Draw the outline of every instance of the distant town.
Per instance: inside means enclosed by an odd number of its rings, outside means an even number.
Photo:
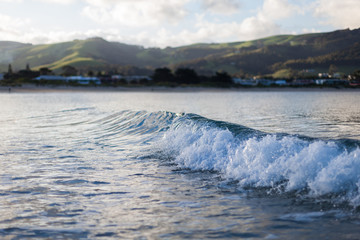
[[[235,76],[231,76],[225,72],[217,72],[211,76],[198,75],[193,69],[187,68],[179,68],[174,71],[166,67],[154,69],[152,76],[140,75],[126,75],[116,72],[110,73],[89,71],[87,74],[80,75],[75,67],[71,66],[63,66],[61,74],[55,74],[50,68],[41,68],[38,70],[31,70],[29,64],[22,70],[14,72],[10,63],[7,73],[0,73],[0,86],[15,87],[19,87],[25,84],[32,84],[36,86],[107,86],[111,87],[124,86],[163,86],[172,87],[185,86],[214,87],[228,88],[231,87],[242,87],[246,88],[257,87],[337,87],[360,88],[360,70],[356,71],[352,74],[346,76],[342,76],[338,73],[334,72],[328,73],[317,73],[313,70],[309,69],[305,71],[312,73],[306,77],[292,77],[285,79],[278,79],[271,77],[257,76],[249,78],[243,78]]]

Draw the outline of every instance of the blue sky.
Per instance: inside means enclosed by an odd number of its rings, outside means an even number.
[[[202,42],[211,43],[229,42],[250,40],[280,34],[299,34],[317,32],[324,32],[348,28],[352,29],[360,27],[360,0],[303,0],[299,1],[291,0],[0,0],[0,40],[16,41],[36,44],[69,41],[76,39],[83,39],[98,36],[110,41],[116,41],[148,47],[157,47],[178,46]]]

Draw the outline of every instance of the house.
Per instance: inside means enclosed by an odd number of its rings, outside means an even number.
[[[349,83],[350,86],[355,87],[360,87],[360,80],[350,80]]]
[[[318,77],[321,78],[329,78],[329,74],[327,73],[318,73]]]
[[[91,77],[75,76],[66,77],[57,75],[40,75],[40,76],[33,79],[33,80],[42,81],[54,81],[60,82],[58,81],[65,82],[71,82],[80,84],[84,85],[92,83],[99,85],[101,82],[99,78],[95,77]]]
[[[98,85],[102,84],[101,83],[100,79],[97,77],[92,77],[76,76],[71,76],[66,78],[67,82],[72,82],[80,84],[85,85],[92,83]]]
[[[286,81],[287,80],[275,80],[275,85],[281,86],[285,86],[288,85]]]
[[[334,85],[332,86],[337,85],[347,85],[348,83],[348,81],[339,79],[318,79],[315,81],[317,85]]]
[[[111,78],[113,80],[119,80],[123,79],[123,76],[121,75],[112,75]]]
[[[66,82],[67,81],[66,77],[55,75],[41,75],[38,77],[34,78],[34,80],[35,80],[42,81],[40,80],[47,81],[62,81]]]
[[[236,84],[238,84],[244,86],[257,86],[258,84],[258,80],[256,79],[245,79],[237,78],[233,78],[233,82]]]
[[[270,86],[276,83],[275,82],[275,81],[271,79],[258,79],[258,84],[261,85],[266,86]]]
[[[341,73],[337,72],[338,73],[335,73],[331,76],[334,78],[341,78]]]

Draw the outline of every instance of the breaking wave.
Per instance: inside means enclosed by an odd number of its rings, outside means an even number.
[[[187,114],[175,119],[164,134],[159,144],[165,154],[172,157],[174,162],[184,168],[195,170],[216,171],[225,179],[237,182],[241,188],[266,188],[268,192],[285,193],[293,193],[307,198],[330,199],[332,204],[340,204],[345,203],[354,207],[360,206],[360,155],[359,142],[351,140],[324,140],[284,134],[268,134],[238,125],[229,123],[210,120],[193,114]]]
[[[116,144],[137,144],[145,145],[160,158],[168,159],[182,168],[198,171],[213,171],[219,174],[225,180],[237,183],[241,189],[265,189],[266,193],[285,194],[293,194],[297,197],[328,201],[332,204],[344,204],[356,208],[360,206],[360,146],[359,141],[342,139],[326,140],[279,133],[266,133],[235,124],[208,119],[195,114],[179,114],[168,112],[145,112],[124,111],[99,120],[98,123],[103,126],[100,139],[117,139]]]

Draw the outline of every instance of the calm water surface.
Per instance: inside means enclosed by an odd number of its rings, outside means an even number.
[[[360,193],[360,92],[336,92],[264,92],[132,93],[121,92],[23,93],[0,94],[0,238],[5,239],[183,239],[235,238],[266,239],[360,239]]]

